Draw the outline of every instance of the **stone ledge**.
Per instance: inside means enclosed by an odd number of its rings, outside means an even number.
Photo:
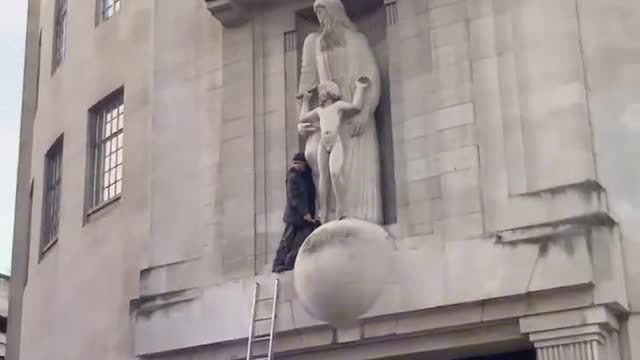
[[[499,243],[509,243],[523,241],[542,241],[553,238],[581,234],[585,234],[590,226],[611,226],[615,225],[615,221],[606,213],[602,212],[595,212],[580,216],[563,219],[553,222],[502,231],[495,233],[494,235]]]
[[[224,27],[232,27],[239,26],[247,22],[249,19],[248,11],[246,7],[235,0],[204,0],[207,6],[208,11],[221,22]]]
[[[381,338],[398,343],[407,336],[412,337],[418,334],[431,334],[454,333],[460,331],[480,331],[497,324],[518,328],[518,319],[586,307],[593,304],[593,288],[589,286],[574,286],[569,288],[559,289],[470,303],[464,303],[448,306],[388,313],[361,319],[357,327],[336,332],[326,324],[317,321],[300,323],[298,318],[282,323],[278,333],[278,340],[275,351],[287,358],[292,354],[310,354],[336,346],[342,340],[357,346],[365,346]],[[212,346],[223,352],[235,352],[237,343],[245,343],[249,317],[251,285],[256,281],[272,281],[273,275],[235,282],[224,286],[234,288],[231,293],[227,290],[206,295],[206,290],[195,290],[183,293],[169,294],[172,298],[155,297],[146,299],[146,303],[141,305],[136,317],[136,353],[141,356]],[[181,328],[188,325],[190,331],[179,339],[168,329]],[[223,310],[216,305],[228,302],[236,304]],[[183,307],[180,312],[172,311],[173,306]],[[184,314],[194,315],[184,320]],[[297,303],[296,298],[286,302]],[[196,298],[188,299],[191,294]],[[286,307],[280,306],[280,311]]]
[[[551,313],[520,318],[520,327],[523,333],[556,332],[560,330],[575,329],[582,326],[595,325],[602,325],[610,329],[615,330],[619,330],[619,324],[616,318],[606,306],[597,306],[587,308],[555,313]],[[581,334],[579,331],[575,333]]]
[[[497,230],[490,233],[501,243],[528,241],[539,241],[564,236],[586,233],[589,227],[598,226],[612,227],[616,225],[616,221],[609,212],[606,190],[599,183],[592,181],[585,181],[528,193],[510,197],[512,202],[517,202],[524,208],[539,200],[545,204],[537,214],[537,216],[530,212],[526,212],[530,220],[525,222],[519,221],[519,217],[515,216],[511,226],[500,226]]]
[[[140,270],[139,286],[140,284],[139,296],[142,298],[176,292],[198,287],[198,278],[192,274],[198,274],[200,263],[200,258],[194,258],[172,263],[155,266]]]
[[[130,307],[136,315],[136,317],[143,316],[141,317],[148,316],[159,310],[171,307],[177,304],[193,301],[203,294],[201,289],[186,289],[188,290],[177,291],[149,296],[142,296],[131,301]]]

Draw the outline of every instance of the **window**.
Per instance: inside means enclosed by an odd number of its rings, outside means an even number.
[[[121,6],[121,0],[99,0],[100,17],[101,21],[105,21],[109,19],[116,13],[120,10]]]
[[[89,209],[93,210],[118,198],[122,191],[123,167],[123,140],[124,118],[124,92],[120,89],[93,107],[90,113],[91,124],[89,128],[90,132],[91,172],[90,176],[91,182],[91,187]]]
[[[41,242],[40,245],[42,254],[47,251],[58,239],[59,219],[61,195],[62,173],[63,145],[63,138],[61,135],[51,147],[48,151],[45,157],[44,190]]]
[[[61,65],[64,59],[66,50],[67,16],[67,0],[56,0],[55,3],[54,26],[53,55],[52,74]]]

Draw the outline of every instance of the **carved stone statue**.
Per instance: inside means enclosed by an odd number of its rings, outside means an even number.
[[[344,203],[346,192],[343,173],[344,155],[344,150],[342,138],[340,134],[341,125],[346,116],[359,113],[362,109],[364,98],[364,89],[369,86],[370,80],[364,77],[357,81],[353,103],[347,102],[341,99],[340,89],[337,84],[331,81],[321,82],[318,88],[320,106],[308,112],[310,93],[305,94],[301,114],[300,124],[306,128],[316,128],[319,122],[320,134],[320,142],[318,147],[317,162],[319,177],[318,189],[319,193],[320,219],[322,223],[326,223],[329,215],[327,211],[331,193],[328,189],[332,189],[336,206],[335,213],[336,218],[340,219],[345,216]]]
[[[368,90],[362,95],[360,111],[346,111],[339,123],[344,125],[336,127],[342,156],[334,156],[334,172],[339,172],[341,180],[337,187],[339,201],[335,203],[337,215],[332,218],[345,216],[359,218],[375,224],[382,224],[382,201],[381,194],[379,148],[374,113],[378,105],[381,90],[380,75],[373,53],[365,36],[359,32],[347,15],[344,6],[340,0],[315,0],[314,9],[322,27],[320,33],[312,33],[305,39],[302,56],[302,63],[299,90],[300,97],[322,84],[336,83],[342,100],[353,105],[360,78],[368,78]],[[328,199],[326,188],[320,179],[330,179],[331,166],[320,166],[318,154],[322,139],[319,123],[310,123],[304,116],[298,127],[300,134],[308,136],[305,146],[305,153],[313,172],[320,199]],[[328,220],[331,207],[327,202],[320,200],[320,211]],[[339,171],[335,169],[338,159],[342,163]]]

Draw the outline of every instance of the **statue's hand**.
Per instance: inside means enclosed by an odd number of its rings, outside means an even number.
[[[351,137],[357,137],[361,136],[364,132],[365,127],[366,125],[365,120],[361,119],[356,119],[358,120],[353,120],[351,126]]]
[[[356,84],[363,87],[363,88],[367,88],[371,83],[371,80],[366,76],[362,76],[357,79]]]
[[[317,131],[317,127],[310,123],[306,122],[303,122],[298,124],[298,130],[299,134],[305,136],[311,134],[316,131]]]

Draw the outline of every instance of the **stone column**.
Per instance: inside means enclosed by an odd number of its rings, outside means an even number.
[[[536,349],[538,360],[621,360],[618,335],[619,331],[619,323],[610,310],[603,306],[597,306],[588,308],[569,311],[524,317],[520,321],[521,331],[529,336]]]

